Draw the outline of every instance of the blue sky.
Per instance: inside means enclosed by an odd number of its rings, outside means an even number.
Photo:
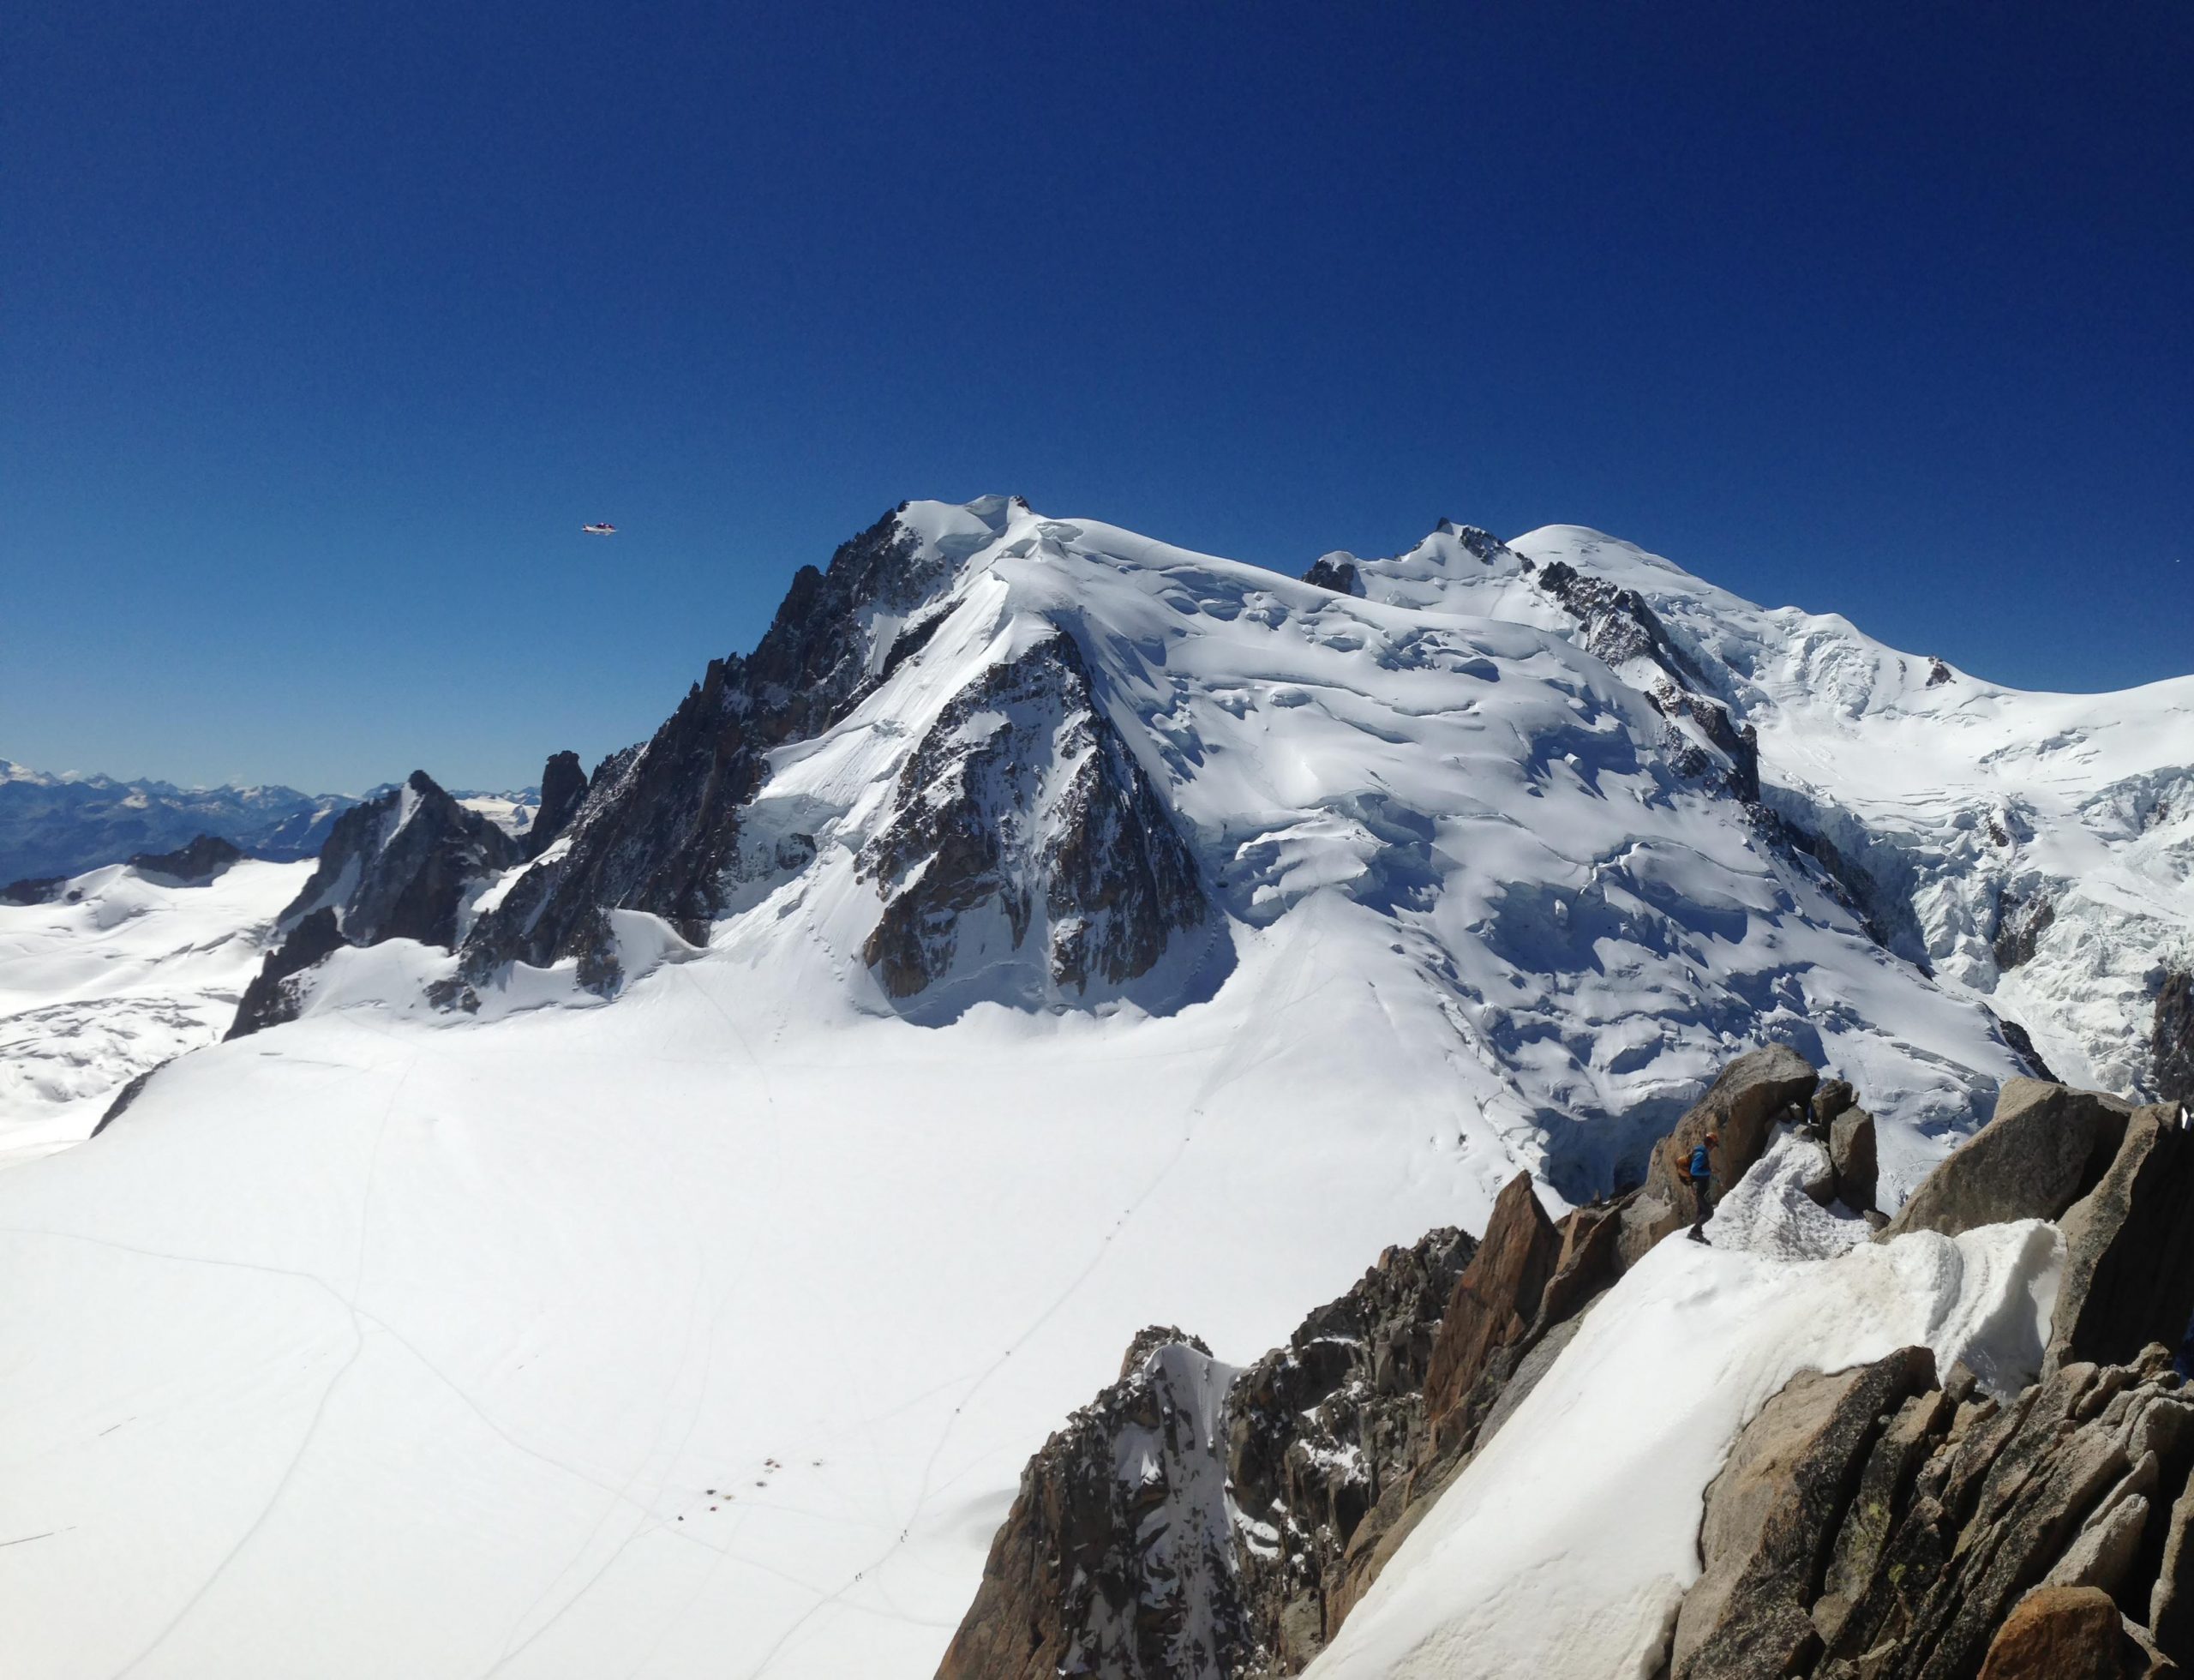
[[[423,765],[455,786],[530,781],[553,748],[595,756],[652,730],[710,656],[751,647],[791,575],[903,497],[1018,490],[1036,504],[1297,572],[1327,548],[1392,553],[1448,515],[1509,533],[1553,520],[1600,525],[1759,600],[1843,611],[1885,639],[2019,686],[2105,688],[2194,669],[2187,493],[2194,480],[2194,12],[2179,0],[2090,6],[1422,5],[255,5],[122,3],[18,12],[1,107],[0,754],[45,767],[354,789]]]

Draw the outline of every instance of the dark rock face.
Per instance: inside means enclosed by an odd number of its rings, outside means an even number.
[[[2046,897],[2023,898],[2007,893],[1999,906],[1998,926],[1992,944],[1992,953],[1999,969],[2008,972],[2032,960],[2042,934],[2054,923],[2054,904]]]
[[[279,921],[287,928],[321,907],[333,909],[345,942],[362,946],[403,937],[449,950],[456,942],[459,912],[468,891],[486,876],[519,861],[516,842],[484,818],[462,806],[423,771],[415,771],[404,784],[347,811],[338,820],[310,879]]]
[[[725,902],[725,879],[737,855],[740,809],[764,781],[770,749],[825,730],[854,706],[935,621],[902,629],[878,665],[866,626],[873,613],[912,614],[950,582],[954,561],[922,555],[895,512],[837,549],[826,573],[803,567],[752,656],[716,660],[650,741],[608,759],[595,771],[582,804],[566,825],[572,844],[562,858],[530,872],[471,933],[464,954],[464,978],[477,985],[513,959],[541,966],[599,947],[602,911],[617,907],[655,913],[696,943]],[[616,984],[614,965],[595,969],[607,988]]]
[[[1963,1143],[1932,1173],[1877,1239],[1886,1240],[1911,1230],[1930,1229],[1951,1236],[1981,1226],[2022,1218],[2056,1219],[2100,1179],[2123,1140],[2130,1106],[2113,1097],[2017,1077],[2003,1085],[1992,1122]]]
[[[957,1680],[1040,1680],[1063,1673],[1202,1679],[1239,1673],[1250,1646],[1233,1557],[1235,1539],[1227,1509],[1220,1446],[1220,1402],[1229,1371],[1193,1341],[1151,1345],[1138,1362],[1131,1347],[1128,1371],[1055,1434],[1024,1473],[1014,1508],[993,1543],[976,1599],[938,1672]]]
[[[905,999],[947,975],[972,916],[1002,923],[1015,952],[1040,924],[1045,953],[1037,985],[1082,994],[1094,980],[1116,986],[1147,973],[1165,952],[1170,936],[1202,921],[1208,907],[1191,855],[1141,765],[1094,701],[1088,670],[1071,638],[1059,632],[993,669],[950,701],[901,772],[889,825],[860,855],[861,875],[878,882],[885,909],[862,954],[891,997]],[[988,948],[989,984],[999,984],[996,940]]]
[[[247,855],[231,842],[213,835],[201,833],[181,848],[165,853],[139,853],[128,859],[128,867],[141,873],[166,877],[184,886],[207,885]]]
[[[1730,1063],[1697,1105],[1686,1113],[1665,1143],[1653,1153],[1645,1186],[1626,1210],[1620,1245],[1626,1269],[1663,1238],[1692,1221],[1692,1196],[1678,1178],[1678,1169],[1710,1132],[1717,1134],[1715,1199],[1740,1179],[1765,1150],[1777,1117],[1801,1117],[1819,1078],[1815,1070],[1795,1051],[1779,1044],[1747,1053]]]
[[[1726,704],[1684,687],[1671,680],[1659,682],[1646,692],[1646,698],[1672,723],[1687,720],[1728,762],[1723,785],[1734,797],[1756,804],[1761,798],[1758,733],[1753,724],[1736,725]]]
[[[96,1138],[133,1105],[148,1084],[153,1075],[167,1065],[165,1061],[135,1075],[121,1088],[103,1113],[89,1136]]]
[[[2061,1083],[2038,1051],[2027,1030],[2019,1023],[2006,1017],[1998,1017],[1997,1021],[1998,1030],[2005,1043],[2020,1060],[2029,1077],[2051,1083]]]
[[[2183,972],[2168,973],[2159,993],[2152,1031],[2153,1085],[2159,1100],[2194,1102],[2194,975]]]
[[[285,936],[246,991],[227,1035],[232,1039],[296,1017],[299,997],[292,978],[345,944],[363,947],[399,937],[450,950],[455,945],[462,908],[487,876],[519,861],[519,844],[486,819],[460,805],[423,771],[415,771],[406,783],[345,811],[337,821],[312,876],[277,922]]]
[[[1829,1148],[1837,1197],[1855,1212],[1875,1207],[1878,1191],[1878,1165],[1874,1119],[1866,1110],[1854,1107],[1843,1109],[1830,1124]]]
[[[51,903],[58,897],[70,878],[59,876],[19,879],[0,888],[0,903],[25,907]]]
[[[1409,1249],[1390,1250],[1353,1290],[1310,1317],[1287,1344],[1239,1373],[1213,1361],[1201,1343],[1173,1329],[1143,1331],[1129,1347],[1121,1377],[1053,1436],[1024,1472],[1018,1497],[990,1552],[980,1587],[938,1673],[959,1680],[1046,1680],[1059,1673],[1138,1677],[1222,1677],[1295,1671],[1329,1637],[1328,1605],[1350,1539],[1389,1482],[1406,1477],[1424,1438],[1421,1383],[1441,1306],[1472,1248],[1466,1235],[1443,1229]]]
[[[1945,663],[1939,657],[1932,657],[1929,662],[1929,673],[1926,686],[1931,688],[1951,681],[1954,674]]]
[[[1556,560],[1540,567],[1535,573],[1536,584],[1585,627],[1585,648],[1612,667],[1643,657],[1662,666],[1680,687],[1699,681],[1696,667],[1676,647],[1656,614],[1638,591],[1619,586]]]
[[[295,989],[286,982],[345,945],[334,908],[326,906],[310,912],[291,928],[282,945],[265,957],[261,968],[240,999],[237,1014],[224,1039],[231,1040],[297,1018],[298,1001]]]
[[[2062,1216],[2066,1258],[2052,1323],[2052,1354],[2058,1359],[2111,1363],[2130,1362],[2150,1341],[2174,1342],[2194,1316],[2194,1134],[2179,1125],[2176,1103],[2142,1108],[2125,1122],[2122,1140],[2100,1181]]]
[[[541,799],[535,818],[522,838],[522,853],[526,859],[535,859],[570,826],[587,794],[589,783],[576,753],[566,750],[554,754],[546,761],[540,782]]]
[[[1304,575],[1304,581],[1344,595],[1362,596],[1365,591],[1356,566],[1348,561],[1326,556],[1315,561]]]

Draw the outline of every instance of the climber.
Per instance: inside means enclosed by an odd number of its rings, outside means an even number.
[[[1702,1229],[1712,1214],[1709,1185],[1714,1177],[1710,1150],[1718,1143],[1717,1135],[1709,1132],[1702,1142],[1692,1149],[1681,1177],[1691,1186],[1694,1200],[1695,1221],[1688,1234],[1690,1239],[1702,1244],[1709,1242]]]

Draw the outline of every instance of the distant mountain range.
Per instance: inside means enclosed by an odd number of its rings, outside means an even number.
[[[337,816],[360,801],[360,795],[306,793],[285,786],[186,788],[152,779],[121,780],[99,774],[47,773],[0,758],[0,885],[26,879],[69,877],[142,853],[171,850],[204,832],[228,840],[254,856],[285,862],[318,855]],[[537,802],[537,789],[457,795],[512,833],[524,831]]]

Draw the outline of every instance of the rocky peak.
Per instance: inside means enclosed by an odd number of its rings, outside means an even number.
[[[485,817],[460,804],[422,770],[339,816],[303,889],[277,920],[285,942],[268,955],[243,1002],[228,1036],[233,1037],[294,1017],[297,999],[294,978],[340,945],[366,946],[399,938],[452,950],[458,940],[464,909],[492,875],[519,861],[519,843]]]
[[[836,550],[826,568],[801,567],[752,654],[715,660],[650,741],[603,762],[562,829],[571,843],[561,857],[530,870],[472,932],[465,950],[464,978],[477,985],[513,959],[541,966],[578,956],[587,983],[606,993],[621,982],[603,912],[614,907],[644,910],[666,919],[686,938],[698,940],[725,903],[725,880],[737,857],[740,809],[766,779],[770,749],[822,733],[849,712],[938,621],[919,612],[944,590],[966,557],[965,544],[931,540],[907,518],[905,503]],[[990,512],[999,522],[1022,504],[1002,500]]]
[[[201,833],[182,847],[165,853],[139,853],[129,857],[127,866],[142,874],[158,875],[183,885],[206,885],[247,855],[231,842],[214,835]]]
[[[1211,1680],[1298,1671],[1337,1626],[1348,1548],[1374,1503],[1406,1480],[1424,1443],[1422,1383],[1442,1310],[1473,1248],[1467,1235],[1448,1228],[1386,1253],[1352,1289],[1310,1316],[1287,1343],[1239,1373],[1211,1359],[1201,1342],[1171,1328],[1142,1331],[1130,1346],[1121,1377],[1048,1441],[1023,1473],[1016,1501],[993,1543],[980,1589],[939,1671],[940,1680],[1049,1680],[1058,1673]]]
[[[884,909],[862,953],[890,995],[902,1000],[926,992],[954,972],[975,970],[985,993],[1034,1001],[1133,981],[1155,966],[1172,935],[1202,921],[1208,907],[1192,855],[1139,762],[1096,703],[1089,671],[1071,637],[1056,630],[989,670],[949,701],[899,774],[889,821],[860,855],[860,871],[882,890]]]
[[[540,802],[532,823],[522,837],[522,851],[527,860],[537,858],[571,825],[586,796],[590,783],[576,753],[567,750],[552,754],[544,765],[540,783]]]
[[[1360,597],[1366,593],[1354,556],[1345,550],[1335,550],[1319,557],[1302,576],[1304,582],[1342,594]]]
[[[345,943],[362,946],[403,937],[448,949],[456,942],[460,909],[468,891],[488,876],[518,861],[518,843],[485,817],[463,806],[423,771],[415,771],[404,783],[342,813],[331,831],[312,877],[278,921],[286,930],[318,909],[333,908]]]

